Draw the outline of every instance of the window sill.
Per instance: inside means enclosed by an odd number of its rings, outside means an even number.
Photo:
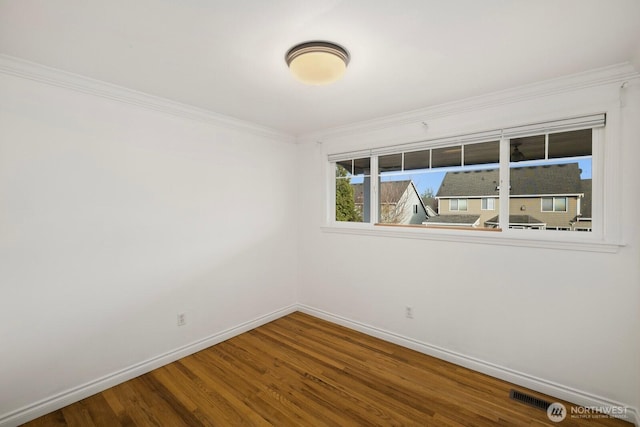
[[[617,253],[624,244],[607,242],[588,238],[575,238],[579,236],[568,236],[561,231],[545,231],[545,233],[560,233],[556,235],[533,235],[529,233],[541,232],[536,230],[510,230],[506,231],[481,229],[450,229],[446,227],[437,228],[433,227],[389,225],[390,224],[379,225],[356,223],[337,223],[330,225],[321,226],[322,232],[326,233],[416,239],[467,243],[491,245],[513,246],[561,250],[612,253]]]

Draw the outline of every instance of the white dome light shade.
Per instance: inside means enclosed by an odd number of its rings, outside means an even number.
[[[286,54],[285,59],[291,71],[296,78],[305,84],[316,85],[321,85],[331,83],[339,79],[344,75],[349,59],[349,54],[345,49],[338,45],[327,42],[316,41],[304,43],[293,47]]]

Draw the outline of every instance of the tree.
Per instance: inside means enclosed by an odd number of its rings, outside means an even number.
[[[421,198],[425,201],[431,198],[433,198],[435,197],[435,193],[433,189],[434,188],[428,187],[430,188],[426,188],[421,195]]]
[[[437,212],[438,208],[438,203],[435,197],[435,191],[430,187],[424,190],[421,195],[421,198],[425,206],[427,206]]]
[[[362,220],[362,215],[356,210],[354,198],[354,191],[349,179],[347,170],[343,167],[337,164],[336,169],[336,221],[361,222]]]

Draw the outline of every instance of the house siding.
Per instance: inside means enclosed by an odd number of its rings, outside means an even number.
[[[571,228],[571,222],[577,215],[578,201],[578,197],[574,196],[567,196],[568,199],[567,212],[542,212],[541,197],[528,198],[522,197],[512,197],[510,200],[509,211],[510,215],[528,215],[532,216],[546,224],[546,228],[554,228],[558,227],[567,228]],[[482,210],[482,198],[466,198],[467,202],[467,211],[453,211],[449,209],[450,206],[449,199],[439,199],[439,215],[455,215],[459,214],[480,215],[479,223],[482,228],[488,220],[497,217],[500,207],[499,199],[496,197],[494,210]]]
[[[455,211],[450,210],[450,199],[439,199],[439,206],[438,213],[441,215],[456,215],[461,214],[476,215],[480,215],[479,222],[480,226],[483,227],[485,222],[499,214],[499,199],[496,197],[494,210],[481,210],[482,202],[482,198],[466,198],[467,202],[467,211]],[[465,197],[457,197],[460,199],[465,199]]]
[[[564,227],[571,228],[571,221],[577,216],[577,203],[578,197],[567,197],[568,203],[566,212],[542,212],[541,197],[531,198],[511,198],[509,210],[510,215],[530,215],[545,223],[547,228]]]

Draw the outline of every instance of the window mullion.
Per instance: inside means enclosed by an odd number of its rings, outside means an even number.
[[[545,134],[545,150],[544,159],[549,159],[549,133]]]
[[[375,224],[379,222],[379,181],[378,164],[379,164],[377,155],[372,155],[370,161],[370,222]]]
[[[500,141],[500,159],[499,182],[499,228],[506,231],[509,227],[509,210],[510,176],[510,139],[502,137]]]
[[[618,178],[604,181],[603,175],[604,165],[604,161],[607,157],[613,166],[619,166],[619,161],[611,150],[612,143],[606,146],[602,143],[604,129],[592,129],[592,150],[594,154],[593,158],[598,160],[592,161],[592,169],[593,183],[592,196],[593,200],[603,200],[606,193],[611,206],[621,206],[616,189],[619,184]],[[619,225],[622,221],[610,220],[605,223],[603,203],[592,203],[592,225],[594,232],[601,236],[605,236],[616,242],[621,237]]]
[[[337,168],[336,162],[330,162],[327,170],[327,174],[329,177],[327,188],[328,190],[328,200],[333,201],[327,204],[327,216],[329,223],[336,223],[336,166]]]

